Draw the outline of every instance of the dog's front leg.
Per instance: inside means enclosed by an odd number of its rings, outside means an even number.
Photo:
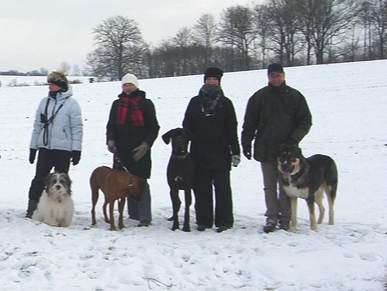
[[[191,190],[190,189],[186,189],[188,190],[185,190],[185,210],[184,225],[182,230],[186,232],[190,232],[190,215],[189,210],[190,212],[190,206],[192,202]]]
[[[172,230],[174,231],[179,228],[178,213],[180,208],[181,202],[178,195],[178,189],[175,188],[171,188],[170,192],[171,202],[172,200],[173,214],[173,223]]]
[[[126,199],[125,196],[124,197],[120,199],[118,203],[119,205],[119,227],[120,229],[124,228],[123,219],[123,213]]]
[[[317,230],[317,226],[315,214],[314,207],[314,198],[312,197],[307,199],[307,205],[309,210],[310,222],[310,228],[313,230]],[[311,196],[310,194],[309,196]]]
[[[297,198],[292,198],[294,197],[290,198],[291,206],[291,231],[296,231],[297,227]]]

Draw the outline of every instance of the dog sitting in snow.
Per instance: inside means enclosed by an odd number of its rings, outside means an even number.
[[[310,221],[310,227],[313,231],[317,229],[314,207],[315,202],[319,208],[319,217],[317,223],[321,224],[323,220],[325,210],[322,202],[325,191],[328,200],[329,210],[329,224],[334,225],[334,203],[336,196],[338,177],[337,168],[333,159],[325,155],[317,154],[307,158],[303,156],[300,148],[294,145],[283,146],[277,159],[280,178],[284,188],[285,193],[291,198],[291,230],[295,230],[297,225],[297,198],[301,198],[306,200],[309,211]]]
[[[32,215],[32,219],[42,222],[52,226],[66,227],[70,225],[72,221],[74,209],[73,205],[73,201],[71,197],[71,180],[67,173],[52,173],[47,176],[44,190],[43,191],[36,209]]]

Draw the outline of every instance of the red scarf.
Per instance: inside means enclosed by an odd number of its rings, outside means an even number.
[[[143,100],[145,96],[139,92],[135,90],[134,94],[127,95],[123,93],[119,95],[119,101],[117,111],[117,124],[121,125],[128,124],[131,126],[138,127],[144,126],[144,112],[140,105],[141,100]]]

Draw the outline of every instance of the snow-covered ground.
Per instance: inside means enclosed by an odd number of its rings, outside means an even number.
[[[47,92],[47,87],[0,88],[0,189],[0,290],[209,290],[275,290],[288,291],[295,290],[348,291],[383,290],[387,280],[387,220],[386,216],[387,200],[386,180],[387,174],[387,60],[355,63],[286,68],[288,84],[300,90],[306,97],[313,115],[313,128],[301,144],[306,156],[316,153],[328,154],[336,160],[339,171],[339,187],[336,208],[336,225],[330,226],[324,223],[317,232],[309,230],[307,210],[304,202],[299,203],[299,230],[295,233],[280,231],[266,235],[262,231],[265,208],[260,164],[243,158],[240,166],[232,171],[235,227],[221,234],[211,230],[200,232],[194,230],[194,213],[192,209],[192,233],[170,231],[171,223],[165,220],[172,213],[165,171],[171,149],[158,138],[153,148],[153,169],[151,183],[154,222],[149,228],[137,228],[134,221],[126,219],[124,231],[112,232],[102,218],[102,198],[97,207],[97,227],[91,228],[89,176],[94,168],[101,165],[110,165],[112,158],[105,145],[105,126],[110,105],[120,91],[120,82],[73,85],[74,92],[82,107],[84,122],[84,144],[80,165],[71,168],[76,212],[73,225],[68,228],[55,228],[23,218],[26,209],[28,188],[36,166],[28,164],[28,148],[34,113],[39,101]],[[140,86],[154,102],[161,127],[160,134],[180,125],[190,97],[194,96],[202,84],[203,75],[140,81]],[[247,99],[258,89],[266,84],[266,72],[262,70],[225,74],[222,83],[225,93],[233,100],[241,126]]]

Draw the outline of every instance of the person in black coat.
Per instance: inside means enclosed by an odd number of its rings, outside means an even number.
[[[215,189],[215,198],[216,202],[215,211],[215,225],[219,233],[232,227],[234,223],[232,205],[232,195],[230,181],[230,176],[231,164],[236,167],[240,161],[240,148],[237,133],[237,120],[232,101],[224,96],[220,83],[223,72],[218,68],[211,67],[206,70],[204,77],[204,84],[200,90],[199,95],[191,99],[185,113],[183,123],[183,127],[189,131],[192,135],[191,150],[195,166],[195,183],[194,187],[196,218],[199,231],[203,231],[207,228],[212,228],[213,224],[213,185]]]
[[[158,135],[159,127],[153,102],[146,98],[145,92],[138,89],[139,84],[135,75],[131,74],[126,74],[122,79],[122,92],[112,104],[107,125],[106,137],[108,150],[114,154],[114,159],[113,168],[123,168],[124,165],[133,175],[142,177],[146,179],[150,178],[151,172],[151,148]],[[140,201],[128,198],[128,210],[130,218],[141,221],[138,226],[148,226],[151,221],[151,199],[149,185],[146,182],[144,194]]]

